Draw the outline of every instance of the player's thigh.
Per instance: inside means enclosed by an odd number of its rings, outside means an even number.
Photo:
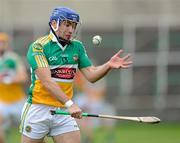
[[[22,135],[21,139],[21,143],[43,143],[43,138],[41,139],[32,139],[24,135]]]
[[[53,136],[54,143],[80,143],[81,141],[80,131],[78,130],[79,131],[74,131],[70,132],[55,136]]]

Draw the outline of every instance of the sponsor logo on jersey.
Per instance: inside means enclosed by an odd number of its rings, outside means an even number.
[[[63,67],[63,68],[58,67],[60,68],[51,69],[51,77],[55,78],[66,79],[73,79],[75,75],[76,71],[76,69],[74,68],[67,68]]]

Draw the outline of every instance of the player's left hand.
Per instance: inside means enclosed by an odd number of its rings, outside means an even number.
[[[82,115],[82,110],[75,104],[72,105],[72,106],[68,108],[68,110],[72,117],[79,119],[83,118],[82,117],[81,113]]]
[[[131,66],[133,62],[132,61],[130,58],[132,56],[129,54],[125,55],[127,56],[121,57],[121,56],[123,52],[122,48],[119,52],[118,52],[112,57],[111,58],[108,62],[108,63],[111,69],[112,68],[118,69],[121,68],[127,68]]]

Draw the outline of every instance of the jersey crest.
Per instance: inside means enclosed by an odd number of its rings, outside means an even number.
[[[33,52],[43,52],[43,49],[41,44],[37,43],[33,45],[33,50],[32,48]]]

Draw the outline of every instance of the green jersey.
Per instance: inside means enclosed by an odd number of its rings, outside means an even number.
[[[36,75],[35,72],[36,69],[42,67],[49,67],[51,71],[51,76],[53,80],[57,82],[59,86],[66,95],[71,99],[73,95],[73,80],[77,70],[77,68],[82,69],[80,68],[85,68],[89,66],[91,66],[91,62],[87,55],[84,47],[80,41],[76,40],[72,40],[69,44],[64,46],[64,47],[59,43],[57,41],[55,37],[51,32],[50,34],[44,37],[40,38],[36,41],[30,45],[27,56],[28,62],[30,64],[31,68],[31,76],[32,82],[29,91],[29,95],[28,102],[31,103],[44,104],[59,107],[64,107],[64,105],[57,100],[54,96],[45,89]]]

